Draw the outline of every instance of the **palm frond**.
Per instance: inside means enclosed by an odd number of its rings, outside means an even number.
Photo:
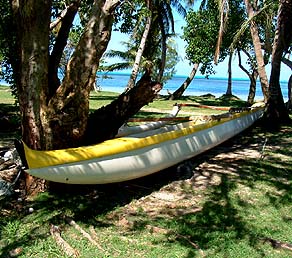
[[[124,62],[120,63],[117,63],[102,67],[104,68],[104,70],[112,72],[110,71],[118,71],[127,69],[131,68],[133,64],[128,62]]]
[[[170,5],[174,7],[181,16],[185,18],[187,13],[186,10],[181,3],[181,1],[179,0],[170,0]]]
[[[260,11],[255,12],[253,16],[247,18],[247,20],[243,22],[241,26],[237,32],[234,36],[233,40],[230,46],[230,49],[233,50],[236,48],[238,43],[244,34],[245,32],[249,27],[250,23],[256,19],[258,15],[259,15],[267,9],[273,4],[271,3],[269,3],[259,10]]]

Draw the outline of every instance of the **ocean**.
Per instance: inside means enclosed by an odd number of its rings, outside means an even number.
[[[193,95],[198,96],[210,93],[214,95],[215,97],[219,97],[226,93],[227,85],[227,79],[223,78],[215,78],[195,77],[194,79],[185,92],[184,95]],[[116,73],[107,73],[107,78],[103,78],[100,73],[97,80],[97,84],[101,90],[122,93],[126,86],[129,79],[130,74]],[[249,90],[249,86],[250,82],[246,79],[232,79],[232,94],[244,100],[247,100]],[[163,86],[163,88],[160,92],[161,95],[168,95],[167,91],[174,92],[185,80],[187,76],[174,76],[171,80],[167,81]],[[287,85],[288,83],[283,81],[281,84],[282,93],[285,101],[289,100],[288,99],[288,90]],[[256,96],[255,99],[258,100],[264,99],[261,90],[260,84],[261,83],[257,82]],[[2,80],[0,80],[0,85],[8,85]]]
[[[193,95],[198,96],[210,93],[216,97],[219,97],[226,93],[227,85],[228,82],[227,79],[221,78],[215,78],[195,77],[183,95]],[[121,93],[123,92],[127,83],[129,78],[129,74],[110,73],[106,79],[99,75],[99,77],[97,81],[97,85],[104,91],[109,91]],[[247,100],[249,89],[250,81],[245,79],[232,79],[232,94],[244,100]],[[168,95],[167,91],[173,92],[179,87],[180,87],[185,80],[187,76],[175,76],[170,80],[163,85],[163,89],[159,93],[163,95]],[[281,86],[283,97],[286,102],[288,98],[288,93],[287,82],[281,82]],[[263,99],[260,83],[258,81],[257,83],[255,100],[259,100]]]

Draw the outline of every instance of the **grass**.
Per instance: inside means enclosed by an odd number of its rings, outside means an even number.
[[[17,195],[0,203],[0,257],[12,257],[15,253],[20,257],[69,257],[50,232],[52,225],[58,227],[61,237],[69,244],[73,251],[81,257],[195,257],[291,257],[291,251],[281,248],[273,248],[270,239],[292,244],[292,163],[291,156],[292,128],[287,126],[275,133],[267,132],[258,124],[242,134],[202,155],[176,166],[147,177],[123,183],[94,186],[62,186],[60,190],[48,191],[28,200],[19,200]],[[91,100],[91,106],[100,105],[94,102],[98,98],[106,104],[113,96],[94,95]],[[159,105],[167,110],[171,109],[172,103],[160,98]],[[87,238],[80,228],[89,234],[91,241]],[[74,220],[79,227],[73,227],[70,221]],[[155,102],[149,106],[159,109]],[[186,101],[193,101],[192,97]]]

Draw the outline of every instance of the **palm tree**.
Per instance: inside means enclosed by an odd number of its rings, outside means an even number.
[[[292,42],[292,0],[280,0],[280,4],[278,12],[277,28],[275,36],[273,45],[272,60],[272,66],[270,79],[269,92],[269,96],[267,104],[267,116],[269,119],[269,121],[276,122],[272,124],[291,122],[289,115],[284,103],[282,94],[280,86],[280,80],[281,62],[283,53],[287,52]]]
[[[253,43],[254,47],[255,54],[257,62],[258,68],[257,68],[261,84],[262,90],[264,97],[264,101],[267,102],[268,98],[268,88],[269,86],[268,79],[265,68],[265,62],[264,57],[262,53],[261,41],[259,35],[259,30],[257,25],[254,19],[255,16],[257,11],[252,5],[249,0],[244,0],[245,5],[249,20],[250,20],[250,30]]]
[[[177,0],[164,1],[162,0],[147,0],[146,5],[149,11],[145,25],[145,27],[138,50],[137,54],[132,71],[130,79],[128,83],[127,88],[131,88],[133,87],[138,74],[140,62],[147,43],[147,38],[151,33],[155,33],[155,29],[151,30],[151,28],[156,28],[156,24],[160,31],[160,36],[155,35],[156,40],[160,41],[161,47],[161,54],[160,67],[157,79],[159,81],[161,81],[163,74],[165,66],[166,60],[166,53],[167,47],[166,42],[169,36],[174,35],[174,19],[172,9],[172,7],[176,9],[178,13],[185,17],[186,15],[186,11],[182,4]],[[191,0],[187,2],[189,6],[194,2]],[[152,39],[154,39],[154,35],[151,35]]]
[[[146,17],[145,28],[143,34],[141,38],[140,44],[136,55],[130,78],[127,85],[127,89],[130,89],[134,87],[136,79],[138,74],[139,68],[143,53],[146,43],[147,38],[151,27],[152,20],[152,16],[151,5],[150,1],[147,1],[147,7],[149,10],[149,14],[147,18]]]
[[[288,110],[291,109],[292,105],[292,74],[291,74],[288,81],[288,97],[287,108]],[[282,60],[283,63],[286,64],[292,71],[292,61],[288,59],[285,57],[283,57]]]

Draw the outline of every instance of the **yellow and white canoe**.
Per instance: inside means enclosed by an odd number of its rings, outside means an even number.
[[[264,111],[263,107],[256,107],[249,110],[238,113],[228,113],[222,116],[214,116],[215,118],[210,121],[196,122],[194,121],[182,123],[175,125],[168,125],[157,129],[108,140],[96,145],[74,148],[46,151],[38,151],[30,149],[24,143],[24,152],[28,167],[26,172],[36,177],[42,178],[51,181],[72,184],[102,184],[125,181],[145,176],[169,167],[199,154],[227,140],[250,126],[261,117]]]

